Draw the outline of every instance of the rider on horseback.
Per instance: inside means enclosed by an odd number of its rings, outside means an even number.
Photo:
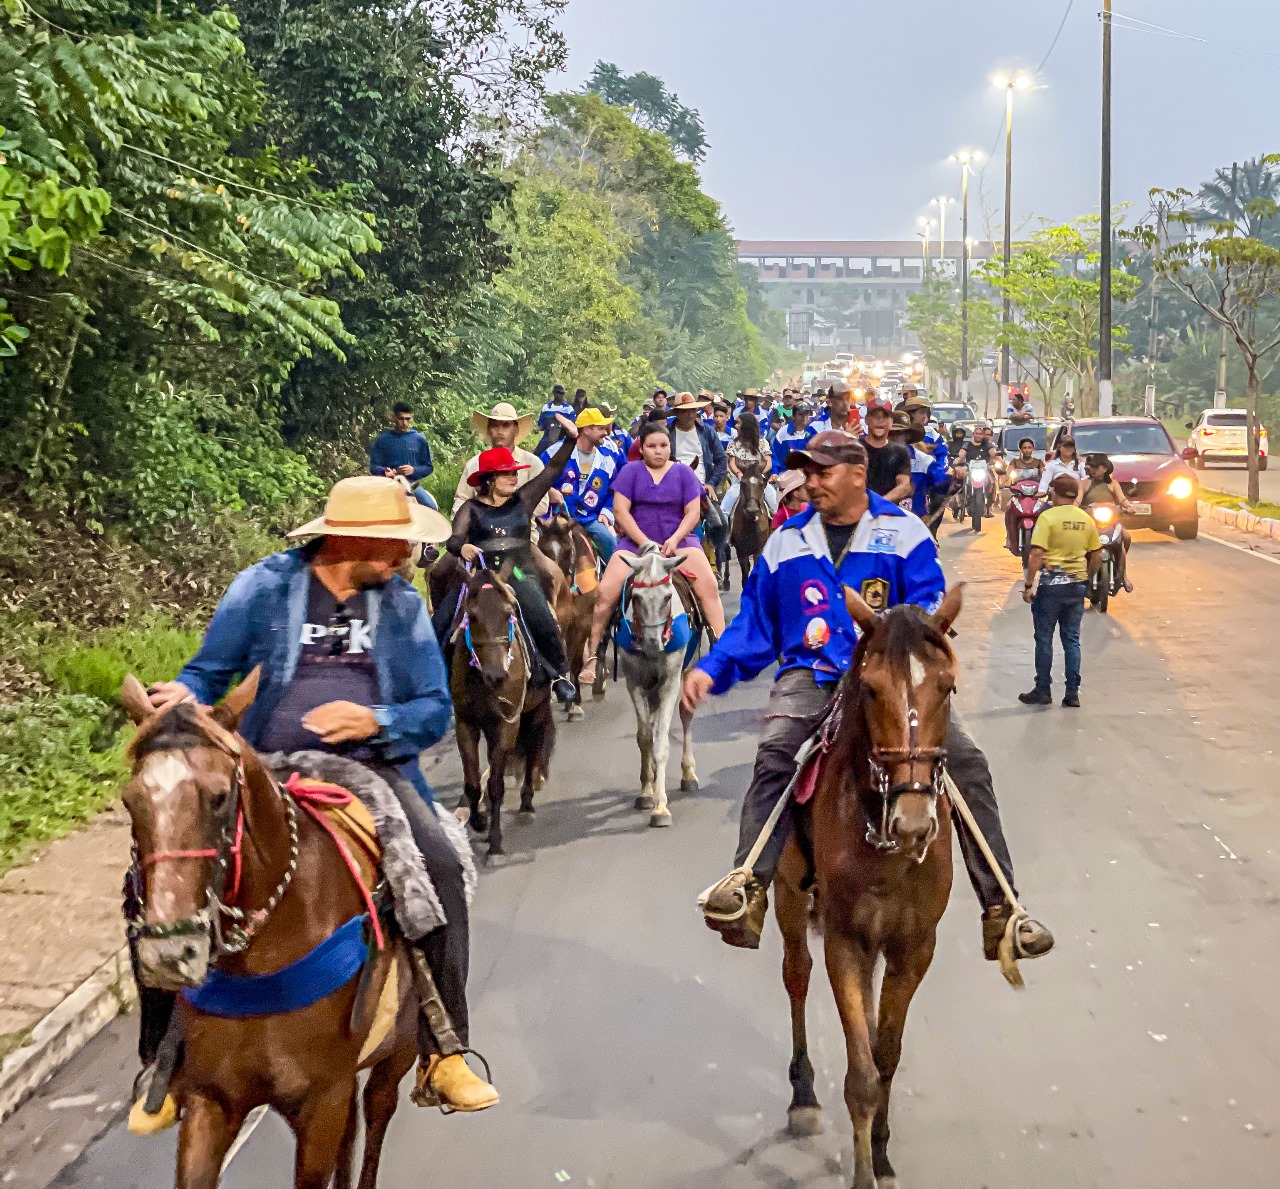
[[[443,737],[451,715],[445,672],[424,604],[416,591],[396,573],[416,542],[442,541],[449,527],[438,513],[411,502],[401,486],[390,479],[368,476],[342,480],[332,489],[323,515],[289,534],[315,538],[303,547],[269,557],[236,577],[214,614],[199,652],[172,681],[150,689],[151,703],[159,708],[182,698],[212,706],[237,678],[260,668],[257,696],[238,727],[242,737],[259,752],[338,751],[375,769],[397,794],[448,921],[417,943],[435,979],[441,1003],[461,1044],[468,1045],[467,975],[469,959],[469,924],[462,866],[430,804],[432,794],[418,763],[419,753]],[[461,1053],[442,1057],[429,1030],[420,1028],[419,1099],[468,1112],[497,1104],[497,1092],[469,1070]],[[174,994],[150,989],[142,998],[140,1054],[146,1066],[154,1061],[174,1007]],[[173,1122],[168,1116],[150,1129]]]
[[[563,701],[571,701],[576,693],[567,675],[568,663],[563,640],[532,554],[532,524],[535,508],[558,481],[576,447],[579,430],[567,417],[558,416],[564,439],[547,461],[545,468],[523,487],[518,487],[518,474],[528,466],[517,462],[509,448],[495,447],[481,453],[476,470],[467,480],[477,494],[457,511],[446,549],[469,564],[481,558],[496,571],[499,562],[511,561],[510,582],[534,646],[550,671],[553,695]],[[451,633],[461,587],[455,587],[434,611],[433,619],[438,638],[445,641]]]
[[[780,663],[741,820],[736,869],[712,888],[703,906],[708,926],[720,932],[727,944],[757,949],[767,907],[767,892],[788,835],[789,818],[784,815],[748,873],[742,866],[795,773],[797,752],[821,722],[828,703],[852,656],[859,635],[840,592],[848,586],[876,611],[909,602],[934,611],[946,588],[934,541],[920,520],[866,489],[867,453],[861,441],[837,431],[826,431],[787,458],[788,467],[805,471],[812,509],[793,517],[772,535],[743,592],[740,611],[722,637],[687,676],[683,696],[687,709],[695,708],[707,693],[724,693],[739,680],[750,680],[776,661]],[[1012,887],[1013,873],[986,758],[952,713],[946,744],[947,765]],[[966,866],[983,908],[984,955],[994,961],[1012,911],[971,835],[957,819]],[[1041,956],[1053,946],[1052,935],[1028,918],[1019,924],[1018,946],[1023,957]]]

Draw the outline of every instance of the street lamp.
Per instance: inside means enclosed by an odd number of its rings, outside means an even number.
[[[997,74],[992,77],[992,85],[1005,91],[1006,101],[1005,126],[1005,183],[1004,206],[1003,274],[1007,282],[1011,256],[1012,137],[1013,115],[1013,98],[1015,90],[1025,90],[1033,86],[1033,79],[1028,73],[1020,71],[1012,75]],[[1011,378],[1011,353],[1008,336],[1011,319],[1011,303],[1006,284],[1002,305],[1002,339],[1000,375],[997,385],[998,395],[1003,395],[1007,403],[1008,388]]]
[[[931,235],[931,229],[936,220],[922,216],[916,219],[918,225],[922,230],[916,234],[922,241],[922,282],[928,273],[929,247]]]
[[[954,204],[955,199],[948,196],[941,196],[930,199],[930,205],[938,205],[940,212],[939,250],[939,261],[942,270],[945,275],[946,211],[948,206]]]
[[[962,235],[961,282],[961,399],[967,402],[969,394],[968,337],[968,314],[967,310],[970,250],[971,246],[968,231],[968,193],[971,168],[983,156],[980,152],[972,150],[962,150],[950,156],[950,160],[960,163],[962,170]]]

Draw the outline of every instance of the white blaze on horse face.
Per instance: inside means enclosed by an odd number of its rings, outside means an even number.
[[[919,687],[926,681],[927,673],[925,663],[914,653],[910,656],[909,665],[911,680],[914,687]]]
[[[194,786],[195,773],[184,754],[176,751],[156,752],[144,760],[138,779],[149,795],[154,818],[155,836],[166,849],[176,827],[175,816],[182,803],[182,790]],[[172,864],[160,864],[152,869],[149,879],[148,907],[161,920],[169,919],[175,908],[175,885],[169,876],[177,872]]]

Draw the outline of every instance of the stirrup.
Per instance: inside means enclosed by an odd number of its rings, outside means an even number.
[[[737,867],[698,895],[697,904],[706,919],[727,923],[738,921],[745,916],[749,903],[745,885],[755,878],[750,868]],[[734,889],[738,899],[737,909],[727,913],[707,909],[707,904],[712,894],[732,877],[739,874],[745,875],[746,879],[741,887]]]
[[[444,1102],[431,1086],[428,1071],[430,1067],[430,1060],[424,1061],[419,1057],[419,1068],[424,1074],[421,1087],[416,1084],[410,1095],[411,1101],[418,1107],[436,1107],[445,1116],[457,1113],[473,1113],[460,1111]],[[475,1055],[484,1067],[484,1083],[492,1088],[493,1083],[490,1066],[486,1058],[478,1051],[467,1046],[448,1056],[459,1056]],[[444,1055],[437,1055],[443,1061]]]

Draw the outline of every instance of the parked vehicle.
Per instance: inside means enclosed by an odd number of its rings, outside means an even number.
[[[1074,438],[1080,457],[1093,453],[1107,453],[1114,467],[1114,478],[1137,509],[1137,514],[1122,516],[1128,528],[1171,529],[1180,540],[1194,539],[1198,534],[1198,481],[1195,473],[1182,458],[1162,422],[1150,417],[1083,418],[1059,427],[1054,436],[1053,445],[1067,432]]]
[[[1247,461],[1247,411],[1243,409],[1207,409],[1202,411],[1196,421],[1186,423],[1186,427],[1191,431],[1184,456],[1198,469],[1203,469],[1209,461]],[[1257,430],[1259,470],[1266,470],[1269,450],[1268,436],[1265,427],[1259,426]]]
[[[1107,612],[1110,599],[1123,589],[1120,578],[1123,549],[1121,513],[1114,504],[1105,503],[1092,504],[1089,510],[1096,524],[1102,545],[1102,560],[1098,570],[1088,581],[1086,592],[1089,603],[1102,614]]]

